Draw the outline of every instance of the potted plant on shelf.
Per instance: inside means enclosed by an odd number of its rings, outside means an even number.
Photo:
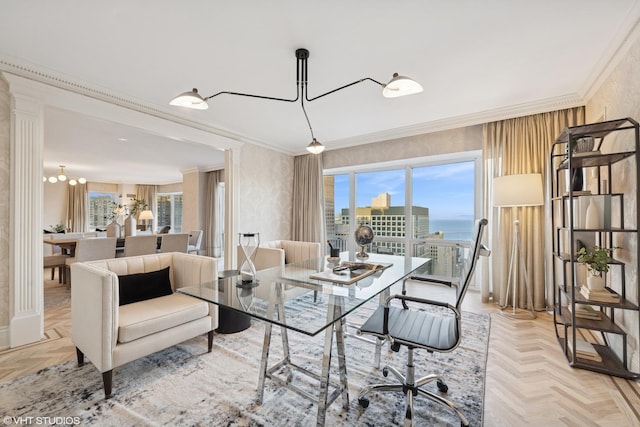
[[[605,281],[602,273],[607,273],[609,270],[609,263],[614,260],[611,256],[613,252],[618,247],[610,248],[604,248],[597,246],[590,249],[583,247],[578,251],[577,261],[585,265],[589,273],[587,277],[587,287],[591,290],[602,290],[605,286]]]

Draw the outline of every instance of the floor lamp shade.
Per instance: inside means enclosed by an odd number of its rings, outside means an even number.
[[[497,207],[510,207],[516,210],[516,219],[514,219],[512,245],[509,259],[507,289],[504,300],[508,301],[510,291],[512,295],[512,310],[506,311],[507,305],[503,306],[501,313],[514,318],[521,318],[521,314],[517,307],[517,291],[518,271],[522,272],[522,277],[525,282],[528,310],[527,317],[535,318],[536,314],[533,307],[532,292],[529,286],[526,264],[521,248],[519,227],[521,222],[517,219],[517,208],[527,206],[539,206],[544,204],[542,181],[542,174],[518,174],[501,176],[494,179],[493,186],[493,205]]]
[[[522,206],[538,206],[544,204],[542,181],[542,174],[516,174],[514,175],[507,175],[494,178],[493,201],[493,205],[499,207]]]

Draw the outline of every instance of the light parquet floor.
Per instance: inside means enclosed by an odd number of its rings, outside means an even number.
[[[478,294],[470,292],[466,299],[462,309],[492,315],[486,378],[484,426],[520,426],[640,426],[640,387],[638,381],[630,381],[588,371],[571,368],[564,357],[555,337],[551,314],[540,312],[536,320],[513,320],[499,315],[495,305],[482,303]],[[8,381],[39,370],[45,367],[75,359],[75,350],[71,340],[70,306],[45,309],[45,339],[39,343],[0,352],[0,381]],[[409,289],[410,293],[423,293],[438,299],[439,289],[420,285]],[[417,367],[419,373],[429,367]]]

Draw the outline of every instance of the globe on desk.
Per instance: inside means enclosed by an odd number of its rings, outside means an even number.
[[[360,252],[356,253],[356,258],[363,259],[369,258],[365,250],[366,245],[371,244],[374,238],[374,232],[369,226],[365,225],[360,225],[356,230],[354,234],[355,239],[356,243],[360,246]]]

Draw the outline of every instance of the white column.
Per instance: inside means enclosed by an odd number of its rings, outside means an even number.
[[[225,169],[224,174],[225,178],[225,200],[224,233],[225,238],[224,245],[225,250],[224,259],[224,268],[228,270],[236,268],[237,259],[238,229],[237,225],[239,198],[239,171],[240,153],[239,149],[227,149],[225,152]]]
[[[7,79],[11,96],[10,171],[11,182],[10,199],[10,258],[9,263],[10,305],[9,346],[14,347],[38,341],[43,337],[43,252],[42,247],[43,171],[43,120],[42,105],[31,87],[13,79],[8,74]]]

